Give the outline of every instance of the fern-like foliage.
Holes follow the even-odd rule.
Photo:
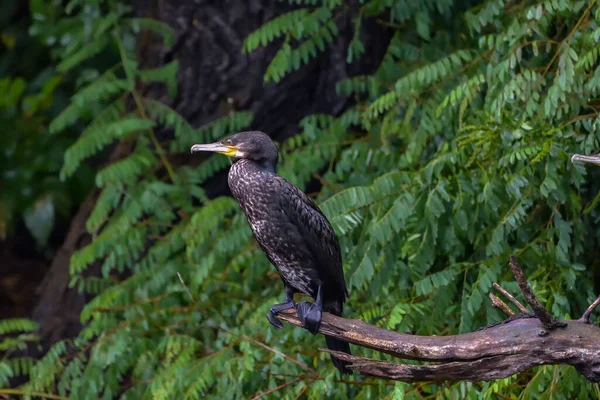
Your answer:
[[[313,59],[329,45],[339,33],[338,27],[332,19],[332,11],[338,6],[337,2],[329,2],[320,7],[312,7],[294,10],[273,19],[251,34],[245,40],[243,46],[244,51],[251,52],[261,45],[265,46],[284,35],[284,42],[269,64],[264,76],[265,82],[273,81],[278,82],[289,72],[296,70]],[[356,52],[360,47],[358,39],[354,46]],[[302,42],[297,46],[293,47],[292,42]]]
[[[5,319],[0,321],[0,355],[4,355],[0,358],[0,387],[6,387],[12,378],[20,378],[27,377],[31,372],[34,362],[32,358],[20,356],[32,344],[39,340],[35,332],[38,328],[38,323],[27,319]]]
[[[268,44],[278,48],[265,71],[265,81],[278,81],[326,52],[343,27],[353,29],[346,57],[351,62],[368,54],[368,44],[360,42],[367,18],[395,31],[379,64],[373,71],[337,83],[338,94],[354,99],[341,113],[306,115],[299,123],[299,132],[281,144],[280,174],[302,188],[315,179],[322,185],[314,196],[339,236],[350,295],[345,314],[386,328],[426,335],[467,332],[503,318],[486,300],[493,282],[503,282],[507,289],[518,293],[505,264],[509,254],[519,254],[541,299],[557,317],[577,315],[594,297],[592,256],[597,247],[598,179],[583,166],[568,164],[569,153],[591,153],[600,148],[596,99],[600,93],[598,55],[600,8],[595,2],[546,0],[538,4],[488,0],[476,4],[454,1],[371,0],[357,3],[352,14],[340,0],[292,0],[292,11],[277,16],[247,37],[242,48],[248,53]],[[70,265],[72,284],[94,296],[82,312],[83,330],[72,342],[59,342],[39,361],[10,358],[0,361],[0,385],[18,374],[30,376],[24,392],[50,392],[73,398],[161,399],[166,398],[249,398],[272,390],[283,398],[441,398],[595,398],[599,387],[588,383],[570,368],[548,365],[497,382],[406,385],[371,381],[358,385],[340,383],[314,338],[297,329],[271,330],[264,317],[271,304],[281,301],[281,282],[258,247],[236,202],[230,197],[208,198],[201,185],[231,164],[227,157],[216,155],[190,165],[175,165],[172,156],[187,151],[192,143],[213,141],[251,125],[252,113],[240,110],[202,127],[193,127],[175,109],[141,94],[135,82],[160,82],[175,94],[177,62],[152,70],[139,69],[130,35],[148,28],[168,44],[175,38],[170,28],[150,19],[129,19],[121,7],[86,5],[74,0],[69,7],[82,34],[75,42],[56,45],[61,70],[79,73],[78,88],[67,108],[50,124],[53,134],[81,125],[81,136],[65,154],[62,176],[69,177],[89,159],[117,146],[125,155],[102,167],[94,179],[101,192],[86,225],[94,240],[74,254]],[[83,67],[107,51],[117,58],[116,66],[90,74]],[[14,322],[0,322],[0,334],[27,335],[35,326]],[[323,379],[305,378],[306,372],[279,352],[317,369]],[[88,33],[85,7],[92,7],[99,16]],[[101,275],[87,278],[85,272],[93,263],[99,266]],[[383,357],[367,349],[359,350],[366,357]]]

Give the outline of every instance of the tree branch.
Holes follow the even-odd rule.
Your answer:
[[[590,316],[591,314],[594,310],[596,308],[600,305],[600,295],[586,310],[582,316],[578,321],[589,324],[590,322]]]
[[[366,323],[360,320],[347,319],[324,313],[319,332],[359,346],[376,350],[399,358],[437,362],[442,364],[430,365],[413,365],[374,360],[337,353],[336,357],[352,363],[349,367],[364,375],[412,382],[421,381],[464,380],[478,381],[504,378],[539,365],[550,364],[571,364],[591,382],[600,382],[600,328],[580,321],[571,320],[566,328],[550,332],[547,336],[539,336],[539,320],[535,318],[518,318],[470,333],[447,336],[423,336],[403,334],[383,329]],[[292,308],[277,315],[280,320],[301,326],[295,312]]]
[[[507,315],[510,316],[514,316],[515,312],[505,303],[500,299],[492,293],[491,294],[490,292],[489,297],[491,299],[492,305],[494,308],[498,308],[499,309]]]
[[[522,291],[535,313],[520,314],[470,333],[446,336],[424,336],[404,334],[379,328],[357,319],[347,319],[324,312],[319,331],[320,333],[403,359],[434,362],[426,365],[400,363],[364,358],[325,349],[320,350],[334,354],[339,359],[350,362],[349,368],[358,371],[364,376],[397,380],[409,382],[428,381],[461,380],[478,381],[504,378],[539,365],[558,364],[572,365],[591,382],[600,382],[600,328],[589,323],[589,315],[600,303],[600,297],[589,307],[580,320],[557,321],[548,313],[535,297],[515,259],[511,258],[511,267]],[[301,327],[295,311],[291,309],[278,313],[277,318]],[[505,305],[499,307],[509,314],[514,312],[496,296],[492,295],[492,302]],[[540,333],[540,324],[545,329]]]
[[[545,330],[553,330],[551,329],[566,327],[567,323],[564,321],[558,321],[549,314],[545,308],[540,304],[528,283],[525,275],[519,264],[517,262],[515,257],[511,255],[509,263],[516,280],[527,302],[532,308],[537,317],[542,323]],[[544,336],[547,332],[544,331],[540,333]]]
[[[496,283],[493,283],[494,290],[495,289],[501,293],[518,308],[521,313],[526,313],[527,309],[513,296],[506,290]]]

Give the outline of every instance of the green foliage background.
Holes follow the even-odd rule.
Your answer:
[[[77,206],[91,186],[88,182],[93,179],[92,171],[86,166],[82,166],[69,181],[61,181],[58,176],[63,160],[63,153],[78,136],[79,129],[66,129],[52,136],[47,134],[48,123],[57,116],[68,103],[74,87],[66,81],[64,75],[56,70],[50,60],[50,52],[45,42],[30,37],[30,18],[20,12],[24,7],[17,6],[17,1],[7,0],[0,5],[0,87],[0,123],[2,130],[0,137],[0,163],[2,167],[0,198],[0,241],[14,233],[17,224],[22,217],[40,249],[45,249],[57,216],[68,216],[71,209]],[[30,11],[36,15],[43,6],[43,2],[30,1]]]
[[[592,280],[598,269],[599,170],[569,163],[569,154],[597,152],[599,146],[600,6],[594,1],[488,1],[484,2],[361,0],[346,61],[351,63],[364,54],[360,31],[363,20],[376,17],[395,31],[383,60],[372,75],[354,77],[338,83],[338,92],[355,100],[341,115],[306,115],[297,134],[282,144],[281,174],[302,188],[317,174],[324,183],[316,199],[340,236],[350,294],[345,314],[390,329],[426,335],[458,334],[504,318],[486,298],[494,281],[517,294],[507,263],[510,253],[519,256],[538,295],[557,318],[578,317],[600,289]],[[211,141],[253,125],[251,112],[237,112],[196,130],[168,106],[142,96],[136,83],[163,81],[174,94],[177,62],[152,70],[140,70],[134,54],[139,29],[150,29],[172,44],[173,32],[159,21],[129,18],[129,8],[115,1],[84,5],[72,0],[66,8],[39,2],[30,32],[50,47],[57,61],[54,74],[74,77],[77,86],[69,102],[49,125],[50,135],[62,135],[72,128],[81,133],[65,153],[59,176],[66,180],[83,169],[86,160],[114,142],[127,141],[136,148],[128,157],[97,172],[94,183],[103,191],[86,225],[95,240],[71,258],[72,285],[96,295],[80,316],[86,326],[76,339],[57,343],[40,361],[5,358],[0,363],[0,386],[19,374],[30,377],[22,391],[52,393],[73,398],[246,398],[279,387],[277,397],[393,399],[454,398],[599,398],[600,387],[588,383],[568,366],[544,366],[492,383],[405,384],[359,379],[365,384],[341,383],[327,356],[317,350],[325,341],[288,326],[282,330],[273,330],[264,318],[269,306],[282,298],[281,282],[255,242],[240,209],[231,197],[207,198],[201,184],[230,165],[225,156],[213,156],[196,167],[170,164],[167,154],[186,152],[191,144]],[[246,38],[243,51],[250,52],[275,40],[280,48],[265,72],[265,82],[279,81],[325,51],[339,33],[336,17],[348,6],[340,0],[298,0],[296,10],[277,17]],[[0,333],[36,329],[25,321],[2,321]],[[96,260],[102,261],[102,277],[84,278],[81,274]],[[173,128],[173,140],[158,141],[156,128]],[[366,349],[354,348],[354,353],[375,358],[386,357]],[[178,278],[178,272],[190,288],[192,302]]]

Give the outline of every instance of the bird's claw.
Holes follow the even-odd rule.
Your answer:
[[[269,312],[266,316],[270,323],[275,327],[279,329],[283,328],[283,325],[280,320],[275,317],[280,312],[285,310],[290,309],[295,307],[295,302],[291,301],[283,303],[277,304],[272,305]]]
[[[298,316],[299,320],[302,322],[302,326],[314,335],[318,333],[322,317],[322,308],[321,304],[311,303],[307,301],[303,301],[296,304],[296,309]]]
[[[268,320],[275,328],[279,329],[283,328],[283,326],[282,322],[278,319],[276,317],[274,312],[270,311],[266,315]]]

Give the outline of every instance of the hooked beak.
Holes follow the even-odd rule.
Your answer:
[[[210,144],[197,144],[193,145],[190,149],[191,153],[198,152],[214,152],[225,155],[231,157],[236,157],[238,154],[238,149],[234,146],[226,146],[219,143],[212,143]]]
[[[589,156],[577,154],[574,154],[571,158],[571,162],[579,161],[591,163],[598,165],[600,165],[600,154],[596,155]]]

